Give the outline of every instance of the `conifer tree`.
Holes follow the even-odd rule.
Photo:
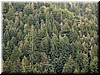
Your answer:
[[[28,68],[29,62],[26,56],[24,56],[21,63],[22,67],[22,73],[26,73]]]

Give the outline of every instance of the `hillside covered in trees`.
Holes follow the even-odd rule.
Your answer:
[[[85,3],[79,2],[71,3],[73,2],[61,3],[49,3],[29,2],[2,2],[2,17],[3,23],[2,32],[3,34],[2,45],[3,59],[2,57],[3,67],[3,72],[6,73],[36,73],[40,74],[46,73],[44,74],[56,73],[54,74],[61,73],[66,73],[64,74],[73,73],[98,73],[98,36],[98,4],[96,3]]]

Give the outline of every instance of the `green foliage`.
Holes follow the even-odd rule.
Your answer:
[[[95,56],[91,61],[90,64],[90,72],[93,73],[98,73],[98,69],[99,71],[98,66],[99,63],[98,62],[98,57]]]
[[[65,16],[69,19],[73,19],[74,16],[72,12],[71,13],[68,9],[64,9],[63,11],[64,15],[63,18]]]
[[[50,42],[50,38],[47,32],[46,35],[43,39],[42,43],[41,43],[43,50],[44,51],[48,54],[50,51],[50,45],[51,47]]]
[[[22,3],[17,3],[16,1],[15,6],[16,11],[23,11],[24,7],[25,4],[21,2]]]
[[[21,72],[21,63],[19,58],[15,61],[13,61],[10,67],[10,72],[8,73],[17,73]]]
[[[24,8],[23,12],[27,14],[28,16],[28,14],[32,14],[32,10],[30,6],[30,4],[26,4],[26,6]]]
[[[31,25],[32,23],[33,25],[33,15],[30,14],[27,19],[27,24]]]
[[[4,72],[9,73],[10,71],[11,63],[12,63],[9,59],[8,57],[5,62],[4,60],[3,67]]]
[[[14,12],[15,14],[15,9],[12,7],[10,8],[9,9],[6,15],[7,15],[8,20],[14,20],[15,16]]]
[[[27,71],[29,63],[27,57],[24,56],[21,63],[22,65],[22,73],[25,73]]]
[[[74,2],[62,3],[41,3],[35,2],[37,3],[29,2],[3,2],[2,5],[2,20],[3,25],[2,29],[3,37],[2,41],[3,59],[3,72],[12,73],[34,73],[41,74],[39,73],[46,74],[55,74],[61,73],[68,74],[72,73],[77,74],[95,73],[99,73],[98,66],[98,44],[99,46],[98,39],[99,38],[98,31],[98,17],[97,13],[98,13],[97,7],[98,7],[97,3],[84,3],[78,2],[72,3]]]
[[[15,61],[19,59],[22,55],[22,51],[16,47],[15,46],[14,50],[13,50],[11,55],[10,58],[11,61]],[[17,51],[17,49],[18,49],[18,50]]]
[[[75,64],[73,63],[75,63],[73,59],[70,57],[72,56],[70,56],[67,61],[67,63],[65,63],[63,69],[62,73],[73,73]]]

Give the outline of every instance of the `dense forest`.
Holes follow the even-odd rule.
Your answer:
[[[64,73],[66,74],[71,73],[77,74],[84,73],[99,73],[98,68],[98,36],[99,38],[98,31],[98,3],[92,3],[94,2],[86,3],[78,2],[74,2],[58,3],[60,2],[55,3],[51,2],[52,3],[26,2],[2,2],[2,24],[3,22],[2,31],[2,36],[3,34],[2,43],[2,49],[3,55],[2,59],[3,67],[3,73],[34,73],[41,74],[45,73],[50,74],[55,73],[53,74]]]

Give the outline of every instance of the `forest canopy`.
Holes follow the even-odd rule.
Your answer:
[[[45,73],[50,74],[54,73],[55,74],[62,73],[66,74],[71,73],[77,74],[88,73],[99,73],[98,68],[98,36],[98,3],[91,2],[89,3],[75,2],[58,3],[60,2],[55,3],[51,2],[49,3],[29,2],[2,2],[2,13],[3,19],[2,17],[3,23],[2,32],[3,34],[2,45],[3,59],[2,57],[3,67],[3,73],[10,73],[8,74],[15,73],[34,73],[41,74]]]

